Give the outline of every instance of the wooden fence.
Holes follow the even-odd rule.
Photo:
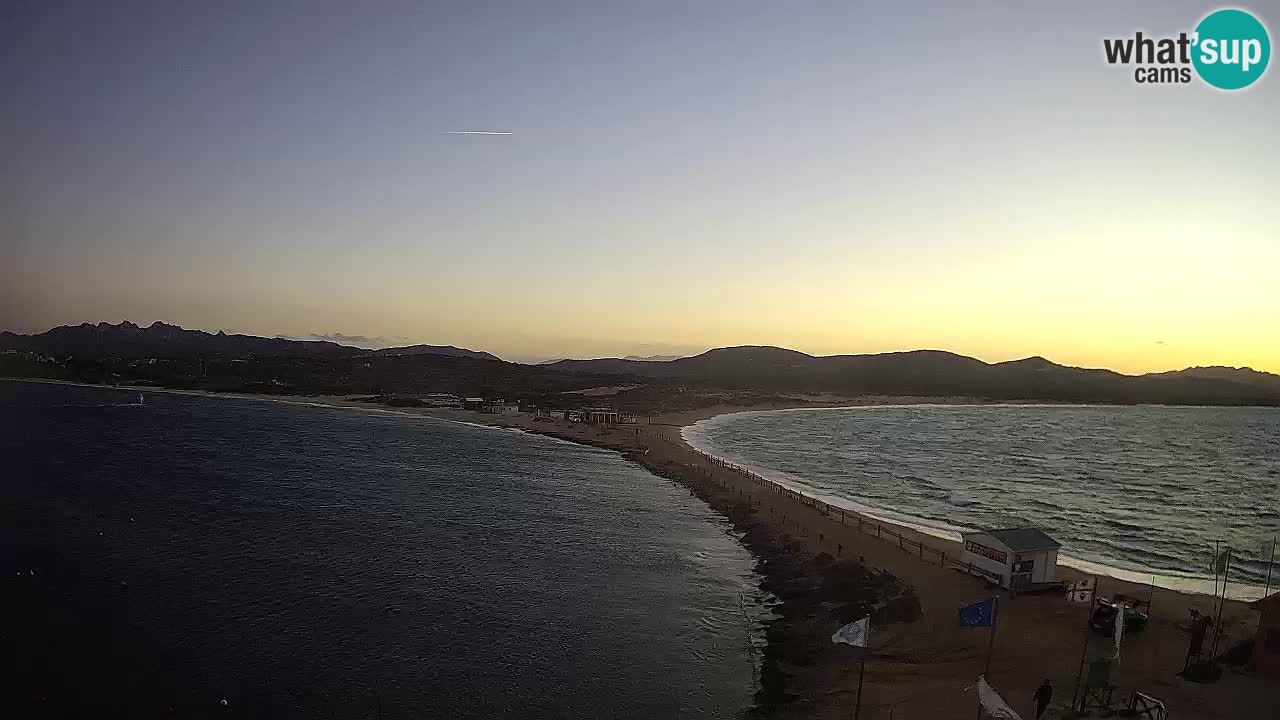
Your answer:
[[[945,568],[951,567],[998,583],[997,578],[970,563],[963,563],[956,557],[902,533],[899,526],[834,505],[766,478],[750,470],[697,449],[691,449],[706,462],[717,467],[740,475],[761,487],[815,509],[824,516],[847,527],[855,527],[861,532],[892,544],[926,562]],[[680,445],[664,436],[668,442]]]

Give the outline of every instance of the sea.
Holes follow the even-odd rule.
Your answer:
[[[1192,592],[1211,593],[1225,585],[1228,597],[1252,599],[1280,583],[1280,564],[1271,565],[1273,544],[1280,533],[1280,409],[1140,406],[991,405],[886,405],[862,407],[751,412],[717,416],[685,429],[684,436],[693,446],[828,502],[955,540],[964,529],[1037,526],[1062,543],[1060,562],[1093,573]],[[1230,566],[1223,555],[1231,547]]]
[[[274,401],[76,386],[0,381],[0,430],[4,646],[14,660],[13,685],[4,702],[20,717],[625,718],[738,718],[752,704],[768,612],[751,557],[726,521],[682,488],[608,452],[531,434],[480,427],[397,412]]]

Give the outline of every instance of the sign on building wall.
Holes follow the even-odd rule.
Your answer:
[[[985,557],[1001,564],[1007,564],[1008,557],[1006,553],[1002,551],[982,545],[972,540],[965,541],[965,549],[971,553]]]

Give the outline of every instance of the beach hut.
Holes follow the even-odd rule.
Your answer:
[[[962,533],[963,547],[960,562],[996,582],[1002,587],[1013,590],[1028,590],[1056,583],[1056,562],[1060,544],[1038,528],[1027,527],[995,530],[985,530]]]

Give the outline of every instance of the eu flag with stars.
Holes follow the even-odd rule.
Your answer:
[[[961,627],[992,627],[994,622],[995,598],[989,598],[960,608],[959,613],[959,623]]]

